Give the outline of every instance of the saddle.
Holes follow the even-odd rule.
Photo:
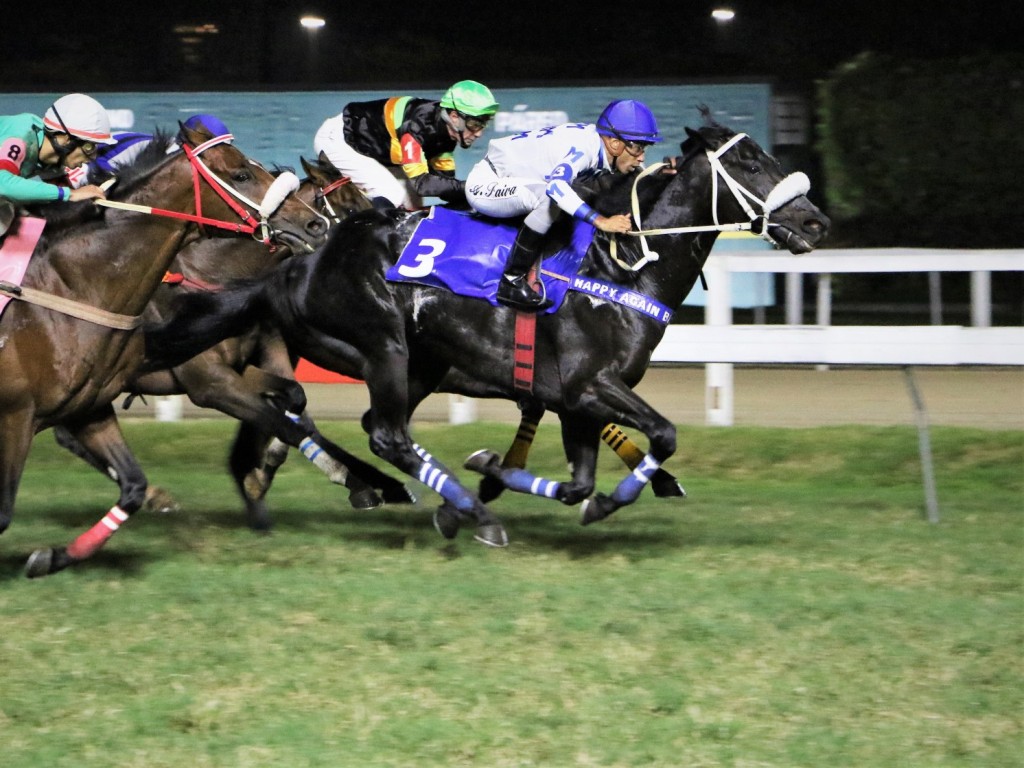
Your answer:
[[[22,215],[13,219],[5,235],[0,235],[0,317],[14,294],[18,293],[32,254],[43,232],[46,223],[45,219]]]
[[[396,263],[386,272],[386,279],[395,282],[408,282],[446,289],[458,295],[482,299],[497,307],[496,293],[506,259],[515,239],[517,227],[506,220],[493,219],[469,212],[457,211],[442,207],[433,207],[419,223]],[[554,313],[563,301],[594,237],[595,228],[586,222],[575,221],[567,244],[542,260],[537,272],[553,305],[543,313]]]

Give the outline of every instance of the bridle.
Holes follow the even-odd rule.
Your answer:
[[[755,224],[761,219],[761,229],[755,233],[774,245],[781,245],[769,234],[770,214],[810,190],[810,182],[805,173],[797,172],[789,175],[776,184],[763,201],[732,177],[721,162],[720,157],[748,135],[744,133],[739,133],[715,150],[705,149],[712,171],[712,204],[713,224],[643,230],[641,224],[637,188],[641,179],[665,167],[668,163],[656,163],[644,169],[634,180],[631,195],[632,216],[639,229],[626,233],[639,238],[644,257],[629,266],[617,257],[614,236],[611,241],[611,258],[622,268],[628,271],[637,271],[647,264],[659,260],[659,254],[650,248],[645,237],[650,236],[702,232],[754,231]],[[718,216],[719,176],[748,217],[748,222],[721,223]],[[760,212],[755,210],[751,202],[760,206]]]
[[[321,204],[326,213],[326,217],[329,221],[329,225],[337,225],[342,219],[331,204],[329,198],[330,193],[347,184],[351,183],[351,178],[347,176],[342,177],[320,188],[316,196],[316,200]]]
[[[269,223],[269,218],[280,206],[291,193],[299,188],[299,180],[294,173],[287,171],[277,176],[265,194],[262,202],[256,203],[214,174],[201,159],[201,154],[211,147],[232,141],[233,134],[226,134],[213,138],[193,148],[185,144],[182,149],[189,161],[192,172],[196,213],[192,214],[104,199],[94,200],[97,205],[179,219],[196,223],[201,227],[210,226],[239,233],[251,234],[254,238],[269,246],[275,231]],[[241,222],[231,222],[202,216],[200,180],[205,180],[225,203],[239,216]],[[254,220],[253,211],[258,214],[260,220]],[[250,164],[257,165],[254,161],[249,160]]]

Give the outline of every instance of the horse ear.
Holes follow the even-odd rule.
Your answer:
[[[321,150],[318,155],[318,162],[320,166],[331,168],[335,168],[334,164],[330,160],[325,151]]]
[[[312,175],[312,168],[311,164],[307,161],[305,157],[300,155],[300,162],[302,166],[307,177]]]
[[[688,156],[701,147],[707,147],[707,143],[702,134],[695,130],[685,126],[684,129],[688,137],[680,146],[681,152],[684,157]]]
[[[190,128],[180,121],[178,121],[180,131],[178,135],[190,144],[195,147],[210,139],[214,138],[212,134],[202,123],[199,123],[196,129]]]

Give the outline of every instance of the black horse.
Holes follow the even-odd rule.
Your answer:
[[[600,519],[635,500],[658,467],[676,451],[676,428],[634,392],[666,327],[662,319],[635,306],[676,308],[694,284],[720,230],[750,228],[795,253],[811,251],[826,235],[830,221],[806,196],[809,185],[803,173],[786,177],[778,163],[751,139],[710,121],[705,111],[705,126],[688,132],[675,172],[605,179],[588,194],[588,203],[606,215],[631,208],[644,227],[643,236],[615,240],[597,232],[581,269],[586,282],[617,286],[635,299],[630,305],[571,290],[556,313],[537,317],[532,399],[560,415],[564,448],[573,473],[570,482],[556,483],[531,477],[523,470],[500,469],[498,455],[480,451],[466,462],[472,468],[501,479],[510,489],[553,497],[569,505],[584,500],[583,522]],[[157,365],[186,357],[259,317],[272,318],[293,350],[322,367],[362,377],[369,388],[371,408],[363,419],[373,452],[438,492],[447,503],[434,518],[440,533],[453,538],[463,518],[477,521],[476,539],[497,547],[508,543],[502,524],[453,474],[413,441],[408,430],[412,413],[452,369],[462,372],[466,395],[520,399],[513,383],[513,311],[435,288],[391,282],[384,275],[394,265],[424,214],[367,210],[344,221],[324,247],[307,258],[283,264],[263,280],[239,285],[214,296],[191,296],[169,322],[147,329],[147,353]],[[592,497],[601,429],[610,422],[642,430],[650,447],[640,466],[620,482],[612,494]],[[568,237],[568,221],[552,228],[548,252]],[[657,244],[660,259],[648,248],[647,237]]]

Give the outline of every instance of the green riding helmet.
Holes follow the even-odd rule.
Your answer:
[[[490,90],[481,83],[471,80],[463,80],[452,85],[445,93],[440,102],[440,106],[444,109],[449,110],[453,109],[464,115],[475,117],[488,118],[494,115],[497,111],[499,106]]]

